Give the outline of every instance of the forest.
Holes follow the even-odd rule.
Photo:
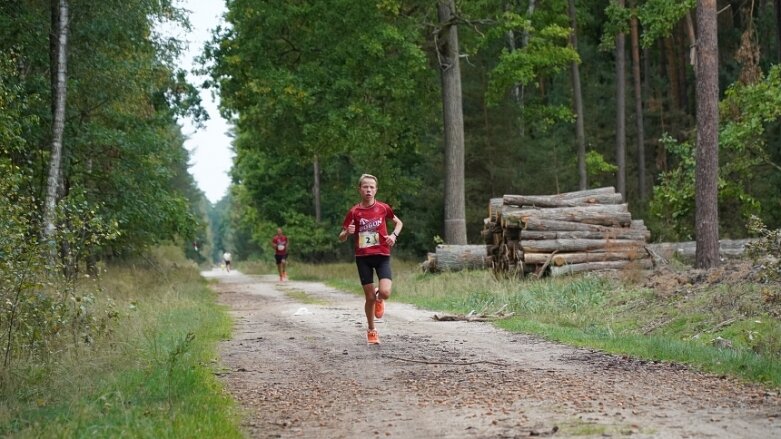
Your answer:
[[[199,73],[209,78],[202,84],[189,84],[177,60],[186,43],[158,32],[161,22],[187,26],[187,12],[174,0],[89,1],[8,0],[0,4],[0,147],[3,260],[20,260],[42,245],[66,273],[88,272],[97,262],[141,254],[152,245],[174,242],[195,262],[213,261],[222,248],[231,248],[238,259],[271,258],[267,243],[280,225],[292,239],[291,258],[312,262],[349,259],[349,250],[336,239],[345,211],[357,201],[356,177],[369,172],[379,177],[379,199],[390,203],[406,224],[398,253],[411,259],[420,258],[439,242],[478,242],[489,199],[506,194],[541,195],[610,185],[623,195],[633,215],[648,224],[652,241],[681,241],[697,239],[695,199],[698,141],[699,89],[706,77],[697,71],[699,16],[695,1],[647,0],[584,2],[569,0],[496,1],[340,0],[321,2],[231,0],[201,55]],[[715,181],[719,238],[748,237],[752,214],[771,230],[781,226],[781,69],[781,0],[704,1],[715,19],[715,65],[714,141],[702,142],[719,158]],[[232,123],[235,158],[229,196],[211,206],[188,172],[188,158],[180,125],[184,117],[200,123],[207,118],[197,92],[202,86],[220,95],[222,115]]]
[[[0,11],[0,436],[19,433],[23,436],[240,437],[230,399],[218,384],[216,343],[230,339],[236,322],[200,270],[243,278],[273,269],[271,239],[280,226],[289,238],[291,268],[299,279],[355,284],[351,247],[338,239],[345,213],[359,201],[358,178],[366,172],[378,178],[378,199],[389,204],[404,223],[394,253],[401,285],[394,299],[461,313],[497,307],[519,313],[509,324],[524,332],[565,329],[562,341],[581,345],[580,335],[626,343],[615,352],[642,356],[646,337],[665,360],[698,364],[715,373],[730,373],[777,385],[779,341],[777,282],[781,269],[781,0],[233,0],[223,0],[227,10],[199,52],[198,66],[189,73],[180,60],[188,42],[162,31],[167,25],[189,29],[188,12],[178,0],[1,0]],[[655,277],[671,283],[616,288],[611,280],[577,276],[534,283],[481,271],[422,276],[419,265],[438,244],[480,244],[491,199],[508,195],[528,200],[588,189],[607,189],[621,200],[622,216],[643,222],[653,243],[696,241],[695,269],[719,266],[719,240],[760,237],[763,265],[731,273],[738,281],[753,275],[752,285],[716,290],[724,276],[662,272]],[[183,122],[202,126],[209,118],[199,94],[205,90],[220,97],[220,115],[230,122],[234,157],[228,194],[216,203],[209,202],[191,174]],[[229,249],[242,272],[222,272],[214,264]],[[712,344],[717,333],[733,340],[739,356]],[[406,343],[430,354],[428,344]],[[550,262],[549,248],[536,252]],[[704,279],[715,284],[688,288]]]
[[[221,207],[231,218],[224,237],[241,257],[262,256],[277,225],[284,226],[296,243],[290,249],[296,258],[313,261],[346,256],[334,238],[344,213],[357,199],[355,179],[364,171],[379,176],[379,199],[389,201],[406,224],[399,247],[410,256],[418,258],[438,242],[452,242],[445,227],[451,195],[457,193],[468,242],[477,244],[490,198],[510,194],[553,194],[585,187],[616,186],[635,217],[646,220],[655,242],[695,240],[695,155],[697,139],[696,14],[695,1],[456,1],[453,15],[445,21],[437,15],[437,6],[449,2],[339,0],[330,2],[230,1],[225,20],[204,52],[204,63],[212,79],[205,85],[220,91],[223,113],[236,124],[232,195]],[[717,1],[718,161],[718,215],[720,238],[747,237],[746,223],[752,214],[774,229],[780,225],[781,151],[779,75],[779,1]],[[448,31],[455,29],[462,109],[462,157],[450,156],[449,136],[455,125],[444,101],[445,71],[452,71],[441,47]]]

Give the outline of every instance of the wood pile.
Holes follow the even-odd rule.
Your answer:
[[[533,273],[539,276],[548,273],[554,276],[578,272],[632,267],[652,268],[652,261],[644,246],[650,238],[650,233],[641,220],[632,220],[627,204],[623,202],[621,194],[611,187],[595,189],[543,196],[507,195],[489,200],[489,215],[484,221],[483,237],[488,248],[490,262],[496,274],[517,275]]]

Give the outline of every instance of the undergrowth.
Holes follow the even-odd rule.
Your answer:
[[[215,343],[229,336],[231,324],[224,311],[215,305],[214,296],[194,266],[186,261],[175,248],[158,249],[150,258],[106,267],[100,276],[85,281],[96,291],[90,312],[101,314],[110,309],[116,313],[116,323],[103,333],[95,335],[89,343],[80,342],[50,354],[45,362],[20,357],[4,372],[8,378],[0,396],[0,436],[25,438],[62,437],[241,437],[231,401],[224,395],[212,372],[216,364]]]

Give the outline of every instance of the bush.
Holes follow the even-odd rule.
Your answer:
[[[746,250],[747,255],[756,263],[761,263],[760,268],[760,273],[765,281],[781,281],[781,229],[769,230],[761,220],[757,217],[752,215],[749,220],[748,225],[749,231],[759,237],[758,240],[747,245]]]

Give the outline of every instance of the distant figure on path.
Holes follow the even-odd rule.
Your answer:
[[[282,282],[287,281],[286,266],[287,254],[289,243],[288,238],[284,235],[281,227],[280,227],[271,242],[275,250],[275,258],[279,276],[279,281]]]
[[[230,252],[226,250],[223,254],[223,259],[226,271],[229,272],[231,271],[231,262],[232,256]]]

